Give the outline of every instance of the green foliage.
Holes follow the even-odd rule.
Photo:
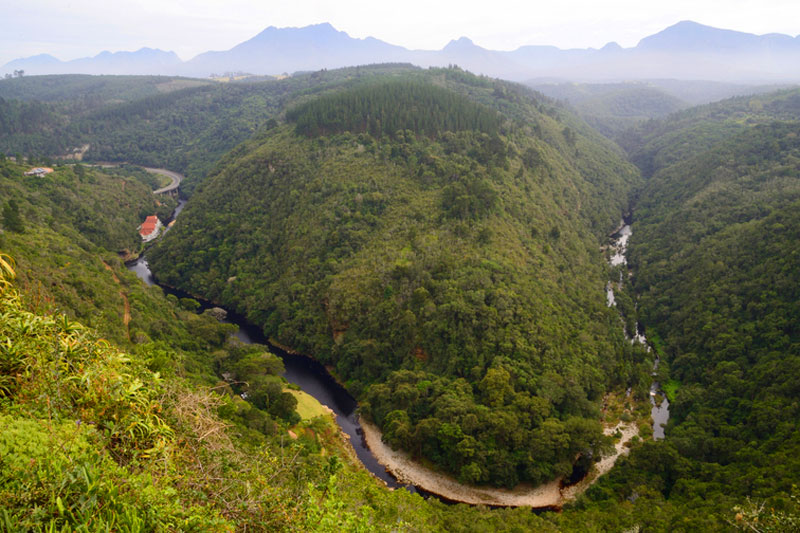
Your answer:
[[[476,131],[496,135],[501,121],[500,116],[488,108],[473,102],[460,94],[417,81],[389,81],[324,96],[290,110],[286,115],[288,120],[295,122],[298,134],[314,137],[344,132],[359,133],[368,133],[374,137],[391,136],[400,131],[409,130],[418,135],[438,137],[445,131]]]
[[[655,118],[661,118],[687,107],[687,103],[669,93],[655,83],[634,82],[624,83],[580,84],[573,83],[533,85],[534,88],[553,98],[560,100],[566,100],[586,122],[605,135],[615,140],[626,135],[627,131]]]
[[[85,161],[116,161],[171,169],[187,175],[180,190],[188,196],[224,154],[262,128],[269,128],[275,124],[274,117],[290,102],[336,85],[364,82],[375,76],[390,76],[415,70],[411,66],[390,64],[325,71],[298,75],[279,81],[274,80],[251,83],[219,83],[181,78],[137,76],[39,76],[17,80],[0,81],[0,149],[8,153],[19,152],[41,156],[65,156],[88,145],[88,151],[83,155]]]
[[[19,210],[19,203],[13,198],[6,202],[6,203],[3,207],[3,227],[11,231],[18,233],[24,233],[25,226]]]
[[[3,207],[3,227],[19,233],[25,226],[47,227],[54,231],[69,234],[72,239],[88,241],[97,246],[116,251],[136,251],[142,246],[137,229],[146,216],[156,213],[165,218],[169,215],[176,204],[174,200],[167,198],[156,198],[149,187],[140,182],[137,176],[118,169],[113,176],[106,172],[81,166],[59,166],[54,172],[41,177],[22,175],[25,168],[6,160],[0,163],[0,190],[11,199]]]
[[[680,386],[680,382],[674,379],[670,379],[661,385],[662,389],[671,403],[675,402],[676,395],[678,390]]]
[[[237,377],[271,379],[283,370],[280,360],[263,347],[227,342],[232,329],[207,315],[180,310],[175,297],[165,298],[158,287],[147,288],[111,254],[89,243],[65,223],[54,226],[64,235],[40,224],[41,201],[32,208],[33,216],[26,235],[7,239],[19,261],[0,253],[0,444],[0,502],[0,529],[11,531],[41,530],[232,531],[317,531],[321,525],[379,531],[445,531],[461,511],[433,503],[404,491],[389,492],[352,462],[336,426],[320,418],[295,430],[303,436],[296,441],[286,438],[286,423],[240,399],[231,388],[250,386],[235,383]],[[73,320],[55,312],[54,301],[61,310],[91,318],[106,339],[117,339],[130,350],[126,353]],[[131,308],[130,341],[123,321],[121,292],[127,296]],[[518,519],[521,524],[542,523],[534,515],[522,514]],[[280,395],[264,399],[287,412]],[[24,293],[17,292],[12,285],[16,270]],[[231,384],[221,383],[217,376],[231,373]],[[212,385],[220,397],[197,384]]]
[[[284,371],[283,363],[278,357],[267,351],[265,347],[257,345],[231,346],[224,356],[217,357],[216,365],[220,373],[224,373],[231,382],[233,390],[258,409],[268,413],[277,419],[281,419],[293,424],[299,422],[300,418],[296,411],[297,399],[289,392],[284,391],[285,382],[279,377]]]
[[[645,123],[625,134],[620,142],[630,155],[632,161],[639,166],[646,177],[650,177],[658,170],[702,154],[721,142],[758,125],[768,124],[775,121],[797,121],[797,104],[798,98],[796,90],[786,90],[764,95],[738,97],[682,111],[665,120]]]
[[[140,530],[157,530],[187,526],[222,531],[224,523],[214,511],[180,501],[176,492],[160,479],[154,480],[143,466],[170,459],[168,450],[175,445],[175,434],[164,419],[162,402],[163,386],[158,375],[142,371],[125,356],[82,326],[62,316],[39,316],[21,309],[19,295],[14,289],[6,288],[0,294],[0,360],[6,385],[2,389],[4,401],[0,410],[0,423],[4,429],[0,436],[0,500],[3,504],[5,526],[15,530],[28,530],[44,526],[68,530],[80,525],[94,524],[98,528],[119,527]]]
[[[450,101],[479,109],[468,97],[508,114],[502,119],[512,123],[525,117],[538,124],[539,138],[520,123],[507,132],[443,131],[431,137],[403,129],[382,137],[351,131],[308,138],[284,124],[261,134],[230,153],[185,209],[180,222],[150,254],[150,264],[161,280],[240,311],[279,342],[332,365],[394,444],[416,452],[464,479],[509,486],[521,480],[540,482],[569,471],[577,452],[601,447],[600,424],[582,426],[580,420],[598,418],[598,402],[606,390],[638,380],[638,366],[617,372],[627,354],[615,313],[606,307],[602,293],[604,268],[597,248],[622,211],[625,193],[637,177],[609,145],[570,118],[539,113],[537,96],[513,86],[460,74],[470,85],[448,79],[449,70],[435,70],[422,76],[447,83],[447,90],[409,81],[356,87],[308,104],[307,111],[352,104],[379,107],[400,89],[418,90],[435,101]],[[506,372],[508,391],[499,398],[479,385],[496,371]],[[541,435],[546,444],[532,453],[527,444]],[[409,110],[398,103],[399,125]],[[539,154],[530,167],[521,154]]]
[[[790,501],[783,503],[779,509],[767,506],[766,502],[756,502],[748,499],[746,503],[738,505],[733,508],[734,516],[731,522],[738,530],[762,533],[795,532],[800,531],[800,504],[797,493],[797,488],[793,487]]]
[[[601,522],[616,520],[617,510],[604,512],[619,502],[635,501],[625,528],[637,524],[649,530],[730,530],[733,526],[758,529],[757,516],[766,531],[780,523],[782,512],[793,509],[788,497],[800,471],[800,441],[795,430],[800,419],[794,375],[800,363],[800,266],[797,255],[800,241],[800,186],[796,169],[800,156],[800,125],[796,122],[798,93],[793,91],[756,97],[740,98],[684,112],[662,123],[651,125],[640,152],[644,171],[654,173],[642,191],[636,206],[629,255],[642,323],[668,366],[669,382],[658,374],[670,396],[670,419],[665,440],[639,447],[600,484],[586,494],[585,512]],[[653,526],[646,513],[636,509],[641,503],[642,508],[667,510]],[[741,516],[735,519],[730,510],[735,507]]]
[[[255,419],[242,409],[246,419],[233,416],[227,424],[217,417],[215,410],[231,412],[229,405],[240,403],[236,396],[226,399],[190,386],[173,376],[170,384],[143,366],[144,357],[124,354],[90,330],[62,315],[42,316],[23,310],[19,292],[7,283],[13,279],[13,261],[0,254],[0,376],[4,377],[0,407],[0,502],[0,528],[4,531],[56,530],[61,531],[115,530],[126,531],[319,531],[323,527],[370,531],[438,531],[447,519],[426,508],[423,498],[401,491],[395,494],[380,488],[370,476],[322,452],[317,441],[284,443],[284,437],[271,441],[248,430]],[[347,458],[339,436],[325,421],[318,421],[314,427],[333,452]],[[262,352],[261,359],[267,361],[268,372],[281,370],[274,357]],[[415,525],[400,519],[400,513],[413,515]],[[259,347],[249,347],[240,352],[252,355]]]
[[[63,166],[44,179],[22,177],[24,168],[0,157],[0,188],[4,202],[2,245],[18,262],[0,253],[0,525],[5,530],[532,531],[661,531],[796,530],[797,504],[790,491],[798,476],[797,391],[800,214],[798,93],[785,92],[702,107],[644,127],[626,143],[651,179],[639,195],[630,255],[636,276],[615,291],[630,332],[638,315],[663,360],[658,377],[670,397],[672,416],[665,441],[640,443],[564,513],[536,515],[525,509],[493,510],[424,500],[405,491],[387,491],[347,460],[337,432],[322,417],[295,427],[298,440],[287,439],[287,426],[298,421],[295,398],[284,390],[281,361],[262,346],[242,346],[229,339],[233,328],[156,288],[146,288],[110,251],[138,245],[134,227],[155,208],[150,175]],[[150,140],[120,147],[119,159],[131,154],[164,164],[205,150],[220,117],[233,117],[230,130],[262,120],[235,114],[261,108],[268,117],[287,104],[336,88],[324,105],[355,105],[351,93],[382,99],[370,77],[381,74],[427,90],[432,82],[469,109],[477,102],[503,118],[493,132],[410,125],[415,110],[398,106],[401,128],[375,135],[356,129],[307,138],[276,122],[227,156],[152,260],[161,278],[242,310],[276,340],[323,359],[361,399],[363,412],[381,425],[385,440],[449,471],[465,482],[510,486],[521,480],[537,482],[570,472],[576,454],[596,453],[607,445],[598,423],[600,398],[611,388],[646,392],[650,368],[645,355],[622,338],[617,313],[606,308],[601,289],[607,276],[597,249],[627,204],[627,194],[638,181],[615,149],[556,105],[513,84],[477,77],[456,68],[416,71],[403,65],[307,74],[284,83],[185,88],[159,97],[151,80],[126,87],[122,80],[99,80],[98,97],[79,111],[74,98],[92,79],[42,80],[25,88],[47,102],[4,103],[14,143],[28,135],[40,146],[59,137],[46,129],[95,124],[80,134]],[[157,129],[209,134],[169,156]],[[203,169],[254,129],[243,128],[195,162]],[[25,233],[11,229],[19,213]]]

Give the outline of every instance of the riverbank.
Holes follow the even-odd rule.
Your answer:
[[[456,502],[497,506],[526,506],[538,508],[560,507],[562,503],[559,480],[555,480],[547,484],[536,487],[520,486],[512,490],[488,487],[477,487],[462,484],[450,476],[429,469],[412,460],[407,453],[392,449],[382,441],[380,430],[372,424],[361,419],[361,425],[367,445],[381,464],[401,482],[412,484],[428,492]]]
[[[597,479],[611,470],[620,456],[628,454],[630,450],[629,445],[634,436],[638,436],[639,430],[638,426],[634,423],[625,423],[621,422],[615,426],[603,429],[606,435],[612,435],[619,431],[621,435],[620,439],[615,443],[615,450],[613,454],[602,458],[599,462],[595,463],[587,476],[579,482],[573,485],[566,487],[562,490],[562,496],[565,501],[573,500],[588,489]]]
[[[511,489],[465,485],[450,476],[427,468],[415,461],[405,452],[392,449],[382,441],[380,430],[374,425],[361,419],[361,424],[366,444],[381,464],[401,482],[415,485],[423,490],[452,501],[476,505],[485,505],[503,507],[525,507],[558,509],[566,502],[575,498],[584,491],[598,478],[612,468],[618,458],[628,452],[628,443],[638,432],[636,425],[621,423],[604,431],[608,435],[614,434],[619,430],[622,438],[615,444],[615,452],[597,463],[585,480],[573,486],[562,488],[560,478],[536,487],[524,484]]]

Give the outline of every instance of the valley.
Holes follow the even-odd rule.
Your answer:
[[[638,434],[639,428],[634,424],[621,422],[615,426],[604,426],[604,434],[612,435],[619,431],[621,436],[614,446],[614,453],[605,456],[578,483],[560,478],[536,487],[516,486],[513,490],[472,487],[424,466],[401,451],[393,450],[383,442],[380,430],[365,420],[359,420],[355,401],[322,365],[308,357],[289,352],[272,344],[258,328],[249,323],[242,317],[229,312],[225,322],[236,324],[239,329],[235,336],[246,344],[258,343],[267,346],[283,360],[286,370],[283,375],[289,383],[296,384],[331,411],[343,433],[352,445],[356,455],[364,468],[392,488],[404,486],[411,491],[422,489],[426,493],[452,502],[509,507],[521,506],[539,509],[558,509],[581,494],[596,479],[610,470],[621,455],[626,454],[632,438]],[[125,265],[147,285],[154,285],[155,281],[146,258],[143,254],[137,260]],[[653,405],[654,438],[663,438],[663,428],[658,427],[660,422],[666,423],[668,416],[668,404],[657,407]],[[623,244],[614,243],[617,255],[612,257],[611,264],[615,264],[615,258],[624,258],[629,226],[624,226],[621,231]],[[167,286],[161,286],[167,293],[182,297],[190,296]],[[184,205],[180,202],[168,224],[172,225]],[[212,302],[201,302],[203,308],[211,308]],[[655,381],[651,389],[651,402],[653,391],[659,386]],[[159,170],[174,179],[175,173]],[[636,341],[647,342],[640,335]]]
[[[2,286],[0,412],[5,421],[0,448],[14,460],[0,466],[0,497],[9,502],[5,520],[17,528],[131,520],[154,495],[170,493],[180,505],[161,501],[146,520],[168,530],[193,519],[197,530],[512,531],[728,531],[754,516],[780,530],[798,511],[792,487],[799,475],[795,378],[800,360],[798,241],[800,98],[796,89],[754,89],[753,94],[695,106],[650,86],[579,87],[575,108],[518,84],[477,75],[456,67],[423,69],[393,64],[306,73],[281,80],[216,85],[173,78],[162,92],[149,77],[64,77],[62,90],[52,89],[53,76],[0,82],[0,153],[0,182]],[[181,214],[168,232],[146,250],[135,228],[153,212],[165,221],[173,211]],[[99,478],[134,480],[115,497],[111,484],[66,484],[70,456]],[[292,387],[300,386],[335,414],[302,419]],[[170,175],[181,201],[163,195],[160,179],[130,164],[108,169],[90,163],[125,161]],[[27,460],[49,465],[37,479],[17,468]],[[87,144],[82,163],[58,157]],[[205,301],[227,308],[230,318],[220,322]],[[79,97],[91,81],[99,97],[90,104]],[[53,166],[45,176],[25,176],[30,166]],[[22,82],[36,98],[13,98]],[[70,433],[75,449],[53,452]],[[82,502],[92,497],[110,503],[98,510]],[[446,498],[423,497],[404,483]],[[127,268],[121,258],[145,254]]]

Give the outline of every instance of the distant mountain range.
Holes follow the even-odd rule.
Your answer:
[[[643,39],[633,48],[623,48],[612,42],[599,49],[561,49],[551,46],[524,46],[512,51],[494,51],[479,47],[466,37],[454,40],[439,51],[411,50],[372,38],[356,39],[326,23],[297,28],[268,28],[252,38],[226,51],[208,51],[183,63],[174,52],[143,48],[135,52],[103,52],[96,56],[64,62],[46,54],[15,60],[0,68],[0,74],[24,69],[26,75],[74,73],[95,74],[154,74],[202,77],[229,72],[244,72],[256,75],[271,75],[375,63],[396,62],[410,63],[424,67],[456,64],[470,71],[495,77],[519,81],[535,79],[563,79],[581,81],[608,81],[661,78],[717,80],[731,82],[781,82],[800,81],[800,38],[781,34],[758,35],[715,28],[685,20]]]
[[[173,52],[167,52],[157,49],[143,48],[134,52],[114,52],[104,51],[92,58],[81,58],[69,61],[62,61],[49,54],[42,54],[26,58],[13,60],[0,68],[0,73],[11,73],[17,70],[24,70],[26,75],[58,74],[103,74],[136,75],[174,75],[185,68],[185,63]]]

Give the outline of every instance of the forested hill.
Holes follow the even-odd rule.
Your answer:
[[[631,160],[638,165],[647,178],[662,168],[700,154],[737,133],[743,132],[756,125],[778,121],[796,121],[800,115],[800,92],[789,89],[761,95],[737,97],[681,111],[662,121],[655,121],[641,125],[621,138],[620,142],[630,155]]]
[[[0,80],[0,96],[6,99],[55,103],[72,103],[86,110],[109,104],[131,101],[150,96],[167,93],[188,88],[212,84],[211,80],[161,76],[98,76],[73,74],[64,75],[27,76]]]
[[[497,134],[502,121],[499,114],[457,93],[426,83],[407,81],[371,84],[348,91],[327,95],[290,110],[287,114],[288,121],[295,123],[297,133],[311,137],[339,133],[367,133],[376,138],[394,135],[398,131],[410,130],[416,135],[436,137],[446,132],[471,131],[493,135]]]
[[[134,228],[144,214],[173,207],[152,195],[153,177],[141,171],[60,165],[43,178],[22,175],[29,168],[0,156],[0,488],[3,530],[99,529],[231,531],[795,531],[798,520],[798,413],[800,245],[800,96],[792,90],[700,107],[642,126],[629,149],[646,156],[648,181],[642,181],[616,148],[551,101],[518,86],[447,69],[425,71],[388,66],[310,74],[269,108],[288,112],[227,155],[152,258],[161,278],[244,311],[276,340],[322,359],[360,397],[363,414],[380,423],[386,440],[471,482],[509,485],[519,480],[540,481],[569,471],[575,455],[603,448],[598,421],[615,416],[600,407],[604,392],[632,387],[640,401],[647,396],[652,361],[622,337],[619,315],[605,306],[605,267],[599,249],[637,189],[630,257],[635,275],[617,296],[635,294],[647,335],[663,356],[658,377],[671,398],[671,416],[665,440],[632,439],[631,453],[560,513],[453,505],[380,486],[347,453],[331,420],[303,419],[280,377],[281,363],[263,347],[232,340],[233,327],[197,310],[198,302],[143,285],[115,253],[140,242]],[[167,94],[138,95],[137,83],[116,85],[102,94],[139,110],[129,126],[111,112],[101,136],[124,130],[130,140],[194,109],[205,128],[241,104],[220,95],[246,94],[263,105],[262,85],[183,89]],[[45,124],[2,139],[53,139],[81,117],[64,114],[64,101],[41,96],[41,101],[7,99],[12,124]],[[396,111],[396,131],[317,112],[352,104],[354,113]],[[386,95],[411,83],[420,104],[388,105]],[[440,108],[451,109],[473,127],[438,120]],[[298,129],[301,111],[313,111],[310,130]],[[149,154],[166,154],[167,144],[152,143]],[[383,71],[396,80],[363,79]],[[175,105],[145,106],[175,96]],[[202,142],[179,153],[202,153]]]
[[[626,208],[628,191],[638,183],[638,174],[614,146],[572,116],[521,86],[473,76],[458,69],[433,69],[393,81],[354,87],[314,100],[288,114],[289,123],[278,124],[233,150],[195,195],[176,226],[151,255],[151,264],[160,280],[223,303],[242,312],[277,341],[328,363],[363,403],[363,412],[380,424],[389,443],[425,457],[467,482],[512,486],[522,480],[538,483],[569,472],[578,452],[601,449],[600,402],[605,392],[639,382],[641,368],[618,326],[618,316],[605,305],[603,260],[600,248]],[[362,113],[382,113],[381,124],[397,124],[397,131],[365,126],[372,118]],[[392,99],[391,95],[411,85],[420,97]],[[449,106],[448,121],[438,122],[440,106]],[[359,105],[355,119],[339,108]],[[485,125],[474,124],[475,117],[485,117]]]
[[[661,118],[689,106],[687,102],[663,89],[654,83],[639,82],[592,84],[563,83],[559,84],[538,84],[531,81],[530,86],[548,96],[555,99],[567,101],[586,122],[610,138],[615,139],[628,130],[655,118]]]
[[[417,70],[409,65],[386,64],[298,74],[283,80],[223,83],[192,79],[143,76],[40,76],[0,81],[0,153],[52,159],[81,152],[84,161],[128,162],[147,166],[166,167],[187,175],[181,189],[188,196],[225,153],[263,127],[291,101],[339,85],[359,82],[374,76],[388,76]]]
[[[648,336],[662,353],[661,373],[670,395],[670,418],[665,440],[633,451],[631,459],[613,472],[605,490],[591,493],[597,510],[615,501],[636,499],[643,508],[664,510],[670,522],[664,530],[677,530],[688,521],[697,531],[730,527],[713,518],[747,496],[763,508],[781,512],[792,506],[793,488],[800,476],[800,407],[797,402],[800,367],[800,110],[800,91],[789,91],[754,97],[740,98],[685,111],[644,131],[641,161],[645,170],[652,174],[636,201],[630,251],[634,288],[639,297],[640,316]],[[797,526],[786,520],[779,526],[764,525],[762,530],[795,531]]]

